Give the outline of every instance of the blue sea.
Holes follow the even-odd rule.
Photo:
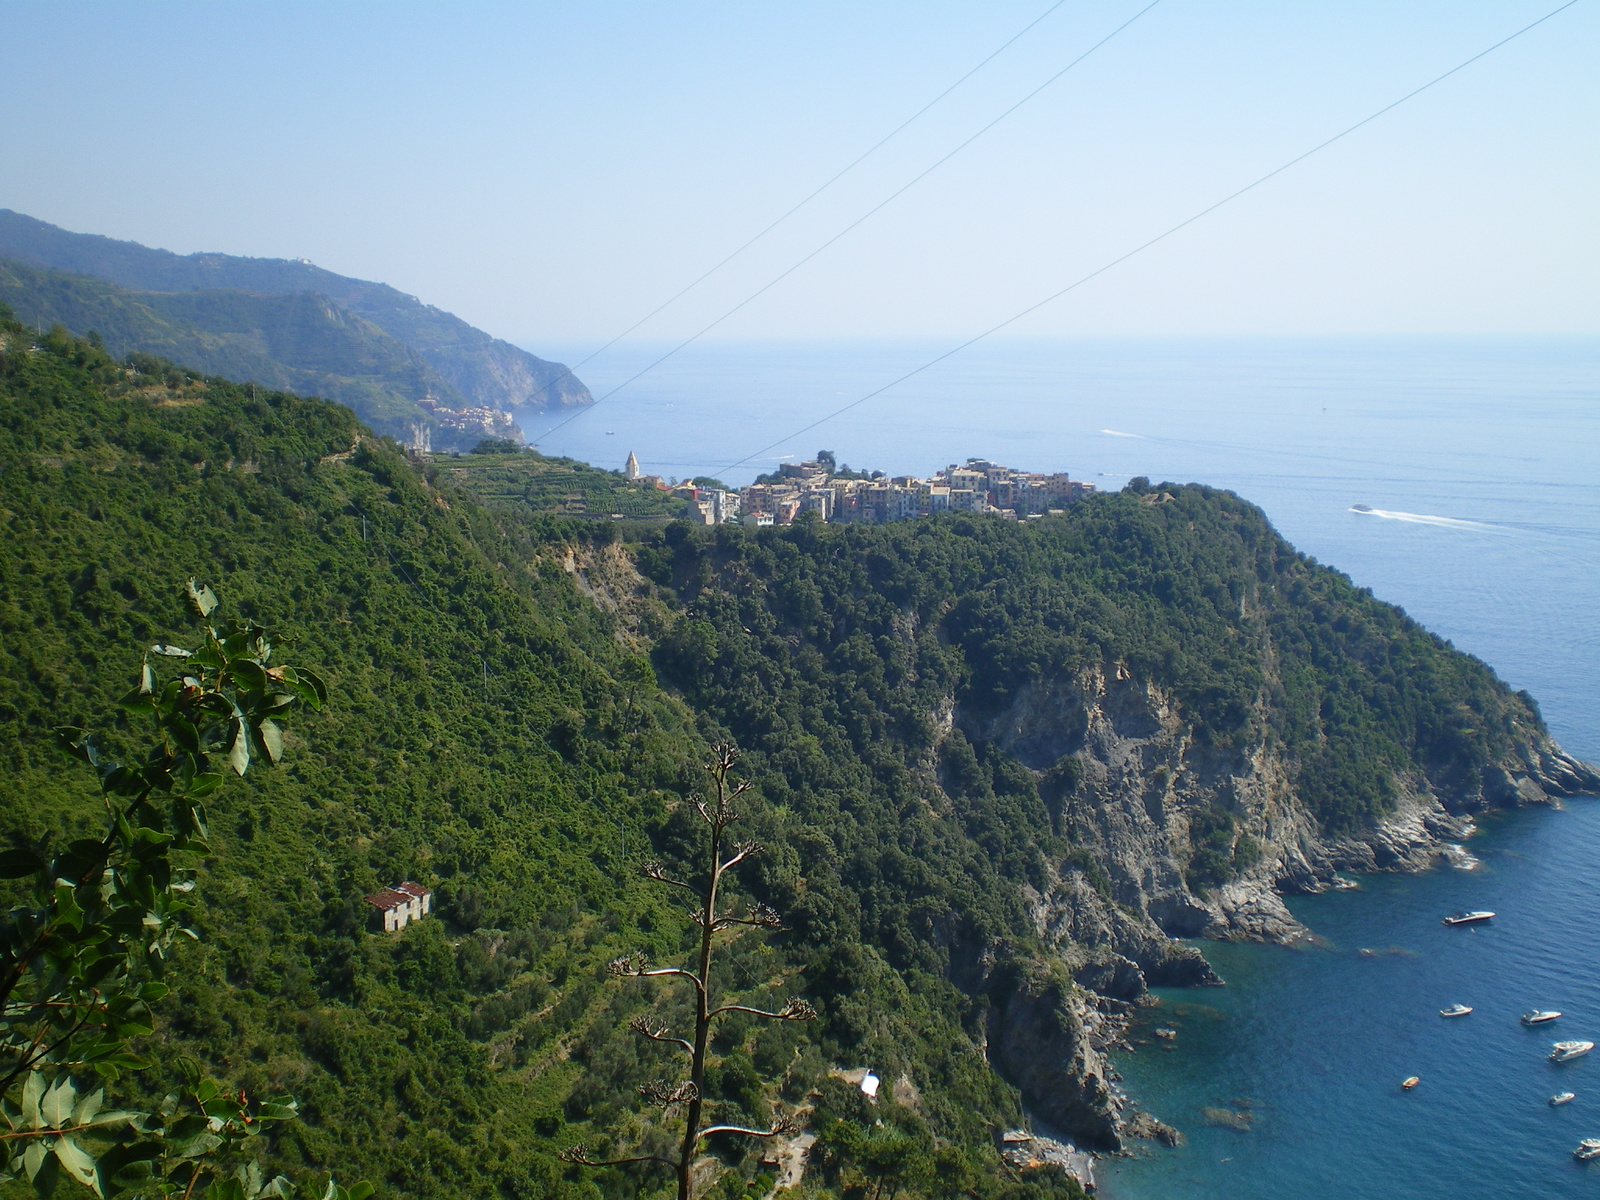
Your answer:
[[[1600,761],[1600,339],[1339,339],[997,341],[975,347],[799,436],[790,435],[943,352],[941,343],[864,341],[709,344],[690,348],[552,434],[550,419],[529,418],[523,428],[541,450],[619,468],[631,449],[649,472],[678,477],[714,475],[736,485],[782,461],[829,449],[850,466],[919,475],[972,456],[1088,480],[1109,491],[1136,475],[1229,488],[1262,507],[1282,535],[1536,695],[1552,732],[1571,754]],[[1314,949],[1204,944],[1227,988],[1164,992],[1139,1034],[1148,1043],[1116,1059],[1130,1092],[1189,1137],[1183,1148],[1102,1163],[1102,1193],[1114,1200],[1212,1200],[1562,1197],[1600,1195],[1600,1163],[1578,1165],[1570,1155],[1580,1137],[1600,1136],[1600,1054],[1556,1069],[1543,1060],[1554,1037],[1600,1038],[1600,801],[1573,799],[1563,811],[1528,811],[1489,818],[1469,848],[1481,865],[1411,877],[1363,877],[1359,890],[1291,900],[1292,909],[1324,942]],[[578,372],[598,397],[659,355],[662,346],[610,351]],[[1485,928],[1444,929],[1439,916],[1463,906],[1502,914]],[[1529,1031],[1515,1017],[1536,1004],[1566,1013],[1554,1027]],[[1475,1006],[1469,1018],[1442,1020],[1436,1010],[1455,1001]],[[1171,1047],[1144,1036],[1156,1023],[1179,1031]],[[538,346],[538,353],[577,360],[585,348]],[[1544,1103],[1558,1089],[1578,1093],[1564,1109]],[[1398,1081],[1415,1073],[1423,1083],[1405,1094]]]

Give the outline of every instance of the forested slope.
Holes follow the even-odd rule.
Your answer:
[[[7,759],[3,824],[32,834],[79,829],[96,805],[93,781],[63,766],[49,733],[58,723],[104,727],[152,641],[181,638],[190,624],[180,589],[191,574],[209,581],[232,613],[263,615],[296,634],[295,659],[321,665],[332,696],[326,713],[294,726],[281,771],[236,781],[211,806],[215,853],[202,875],[203,929],[163,1015],[161,1062],[181,1047],[253,1094],[279,1087],[300,1096],[304,1117],[277,1143],[273,1163],[293,1174],[329,1167],[396,1197],[593,1195],[594,1182],[554,1157],[562,1146],[628,1125],[638,1085],[665,1069],[623,1026],[652,997],[609,982],[604,964],[631,948],[670,958],[689,924],[677,907],[637,880],[637,865],[655,851],[673,861],[692,845],[673,810],[699,779],[704,748],[692,713],[657,690],[645,646],[581,594],[561,565],[573,533],[613,528],[534,518],[504,533],[467,496],[441,494],[392,447],[362,439],[348,410],[169,369],[141,372],[74,338],[0,326],[0,719]],[[901,1159],[932,1162],[934,1131],[965,1148],[962,1170],[1000,1187],[986,1124],[1018,1119],[1016,1096],[987,1069],[972,1033],[972,1001],[934,978],[911,995],[844,914],[826,954],[738,942],[729,953],[730,996],[764,997],[773,986],[814,997],[828,1020],[764,1037],[737,1025],[716,1046],[716,1090],[758,1111],[782,1092],[799,1101],[835,1061],[916,1077],[922,1114],[906,1108]],[[367,934],[362,894],[407,877],[435,887],[441,917],[389,938]],[[767,871],[792,879],[786,829],[763,804],[750,822],[777,846]],[[637,1195],[635,1176],[600,1174],[607,1196]]]
[[[1132,491],[1026,525],[958,517],[880,527],[664,528],[542,515],[511,490],[484,508],[440,470],[372,438],[339,406],[241,386],[0,323],[0,701],[6,828],[68,832],[93,813],[94,791],[52,749],[52,725],[107,726],[146,646],[184,634],[183,580],[205,579],[234,614],[262,616],[298,635],[293,660],[320,667],[331,688],[327,711],[296,723],[278,771],[229,783],[212,806],[215,853],[201,876],[205,939],[188,951],[154,1046],[162,1063],[183,1049],[253,1095],[277,1086],[300,1096],[305,1116],[275,1143],[272,1163],[298,1175],[332,1167],[393,1197],[645,1195],[662,1177],[569,1166],[555,1152],[574,1141],[626,1146],[651,1137],[635,1089],[671,1070],[625,1026],[646,1007],[681,1018],[682,994],[609,978],[604,964],[635,947],[670,962],[692,930],[682,911],[636,875],[649,856],[692,872],[698,843],[682,794],[700,786],[707,743],[731,736],[756,782],[744,828],[767,845],[741,884],[785,916],[786,933],[729,940],[724,998],[806,997],[819,1021],[759,1027],[731,1020],[715,1044],[707,1088],[730,1118],[806,1109],[820,1137],[804,1186],[818,1196],[877,1179],[903,1196],[1072,1196],[1060,1173],[1002,1169],[992,1137],[1023,1117],[1018,1090],[1085,1141],[1110,1147],[1141,1131],[1098,1055],[1150,975],[1203,980],[1199,956],[1163,934],[1184,903],[1226,915],[1217,894],[1295,863],[1327,873],[1313,843],[1363,838],[1398,804],[1500,800],[1495,771],[1525,791],[1585,781],[1548,741],[1534,709],[1482,667],[1287,546],[1249,504],[1201,487]],[[392,936],[367,933],[362,894],[409,877],[436,889],[439,917]],[[728,1139],[717,1196],[763,1195],[758,1147]],[[867,1065],[887,1081],[876,1107],[828,1071]]]
[[[172,293],[131,291],[92,277],[64,274],[0,258],[0,298],[23,323],[42,330],[58,323],[79,334],[94,333],[115,358],[138,351],[181,363],[199,371],[265,387],[324,397],[348,406],[369,426],[400,439],[408,439],[413,426],[432,427],[441,449],[451,437],[417,401],[430,397],[446,407],[465,408],[468,402],[414,350],[367,321],[313,293],[268,295],[232,290]]]
[[[1486,667],[1282,541],[1255,507],[1213,488],[1136,483],[1127,491],[1073,506],[1060,517],[1025,523],[963,517],[873,527],[799,524],[792,529],[691,537],[664,530],[638,552],[639,564],[685,611],[656,648],[664,677],[756,754],[764,791],[812,821],[851,829],[848,883],[876,943],[892,950],[896,964],[926,966],[939,945],[953,966],[985,947],[1025,905],[1032,923],[1095,931],[1150,973],[1192,978],[1192,969],[1146,937],[1111,928],[1126,923],[1088,891],[1151,918],[1171,935],[1275,936],[1292,928],[1272,887],[1325,887],[1336,868],[1425,864],[1451,821],[1492,803],[1519,803],[1597,786],[1600,777],[1553,746],[1530,697],[1513,693]],[[1413,843],[1395,850],[1390,818],[1421,811]],[[960,853],[942,861],[915,841],[953,830]],[[896,887],[881,888],[886,863],[896,866]],[[1281,930],[1263,929],[1265,903]]]

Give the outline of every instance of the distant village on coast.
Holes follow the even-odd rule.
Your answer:
[[[839,467],[832,452],[822,451],[815,460],[781,464],[775,474],[761,476],[749,486],[735,490],[688,482],[674,485],[644,471],[634,453],[629,454],[623,474],[627,481],[658,488],[688,501],[688,517],[706,525],[740,523],[751,526],[789,525],[803,513],[815,513],[819,520],[878,524],[955,511],[1019,520],[1040,518],[1094,493],[1093,483],[1070,480],[1066,473],[1035,473],[1015,469],[983,459],[968,459],[964,466],[952,464],[926,478],[850,471]]]

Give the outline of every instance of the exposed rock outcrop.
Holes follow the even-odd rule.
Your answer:
[[[1071,677],[1062,676],[1026,686],[997,715],[955,711],[951,719],[973,742],[991,742],[1036,772],[1060,825],[1104,873],[1097,890],[1071,863],[1060,864],[1047,890],[1026,895],[1040,932],[1056,940],[1110,947],[1138,966],[1151,983],[1213,982],[1200,957],[1171,942],[1172,936],[1293,942],[1306,934],[1281,900],[1281,893],[1317,892],[1332,885],[1335,871],[1420,870],[1432,866],[1475,830],[1470,815],[1492,807],[1556,802],[1559,796],[1600,791],[1600,771],[1567,755],[1544,733],[1529,731],[1508,755],[1467,776],[1445,764],[1436,777],[1397,778],[1398,805],[1384,820],[1358,833],[1329,838],[1294,792],[1292,767],[1261,721],[1255,735],[1223,750],[1200,739],[1168,694],[1117,664],[1106,664]],[[1190,874],[1197,823],[1219,818],[1229,823],[1236,876],[1224,882],[1194,880]]]
[[[1023,886],[1024,898],[1040,939],[1054,950],[1054,962],[1002,972],[991,987],[989,1050],[994,1065],[1021,1090],[1028,1108],[1079,1142],[1101,1151],[1121,1150],[1131,1137],[1171,1143],[1182,1135],[1134,1108],[1117,1091],[1103,1051],[1121,1038],[1128,1011],[1146,999],[1147,986],[1221,983],[1198,950],[1178,937],[1293,942],[1309,937],[1281,897],[1337,887],[1336,871],[1424,870],[1443,858],[1470,860],[1458,844],[1474,832],[1473,814],[1491,807],[1552,803],[1561,795],[1600,791],[1600,772],[1567,756],[1543,733],[1531,733],[1510,755],[1462,778],[1442,768],[1437,778],[1396,779],[1398,802],[1388,817],[1358,833],[1329,838],[1294,792],[1291,766],[1264,730],[1241,746],[1222,751],[1201,740],[1165,692],[1112,663],[1096,669],[1024,687],[999,714],[976,714],[953,708],[945,719],[974,742],[991,742],[1035,772],[1060,828],[1088,853],[1050,865],[1043,887]],[[1189,869],[1206,820],[1233,840],[1232,879],[1195,881]]]
[[[1056,964],[1037,962],[1008,968],[995,987],[989,1016],[988,1043],[990,1060],[1001,1073],[1022,1091],[1028,1106],[1056,1128],[1082,1144],[1103,1152],[1123,1149],[1122,1115],[1123,1101],[1109,1082],[1109,1069],[1093,1035],[1102,1018],[1080,987]]]

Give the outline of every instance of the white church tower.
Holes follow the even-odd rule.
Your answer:
[[[634,452],[630,451],[624,470],[624,478],[630,481],[634,481],[640,478],[642,472],[636,456]]]

